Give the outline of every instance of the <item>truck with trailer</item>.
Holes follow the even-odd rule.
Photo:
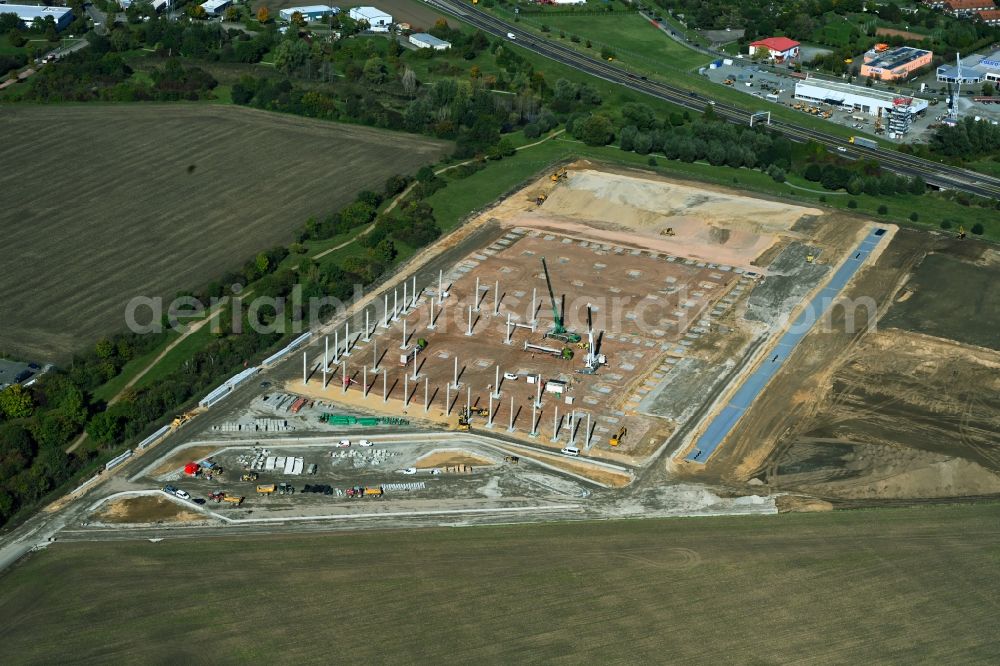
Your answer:
[[[878,149],[878,143],[874,140],[862,137],[856,136],[851,136],[850,141],[852,144],[868,148],[874,150]]]

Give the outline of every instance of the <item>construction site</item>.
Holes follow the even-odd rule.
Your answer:
[[[342,526],[429,524],[447,515],[461,524],[618,517],[771,513],[781,510],[820,510],[866,502],[1000,494],[1000,456],[992,434],[1000,406],[985,396],[965,396],[937,367],[967,375],[971,386],[995,383],[998,355],[993,303],[997,253],[955,238],[936,237],[842,214],[659,178],[642,172],[607,170],[580,163],[549,172],[485,210],[412,260],[400,274],[359,300],[343,315],[209,394],[201,407],[166,426],[154,458],[89,509],[83,530],[146,529],[175,523],[289,528],[298,521],[333,521]],[[919,373],[939,397],[928,403],[913,376]],[[978,285],[976,299],[958,285]]]

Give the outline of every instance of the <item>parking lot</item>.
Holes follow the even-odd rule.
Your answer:
[[[734,65],[723,65],[715,69],[705,69],[706,77],[720,85],[726,85],[725,80],[733,81],[730,86],[762,101],[759,110],[768,111],[772,104],[779,104],[856,130],[867,135],[874,135],[876,117],[867,113],[855,112],[845,112],[827,104],[804,103],[794,99],[795,82],[801,79],[790,74],[782,74],[749,62],[734,60]],[[924,138],[933,124],[939,122],[948,111],[945,101],[933,102],[940,97],[928,90],[923,97],[931,103],[926,112],[914,120],[911,130],[900,142],[910,142]],[[963,106],[969,106],[973,102],[962,99]],[[879,136],[888,140],[887,132]],[[985,108],[981,103],[975,106]]]

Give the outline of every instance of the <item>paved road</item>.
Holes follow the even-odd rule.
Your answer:
[[[814,323],[822,317],[881,240],[885,230],[877,229],[861,242],[854,252],[835,273],[824,288],[814,296],[757,369],[745,379],[740,387],[720,413],[715,417],[698,440],[695,447],[687,457],[687,461],[704,464],[729,434],[792,353],[797,345],[811,329]]]
[[[610,63],[593,58],[552,40],[539,37],[460,0],[425,0],[428,4],[453,15],[489,34],[503,38],[510,34],[515,36],[515,44],[578,70],[642,93],[697,111],[702,111],[711,99],[697,93],[633,75]],[[993,198],[1000,198],[1000,179],[971,171],[934,162],[891,150],[873,150],[853,145],[846,139],[783,121],[772,121],[770,127],[796,141],[814,140],[826,146],[829,150],[844,149],[848,155],[858,158],[874,159],[887,169],[908,176],[920,176],[931,185]],[[723,103],[715,103],[714,110],[717,115],[734,123],[747,124],[751,115],[749,111]]]

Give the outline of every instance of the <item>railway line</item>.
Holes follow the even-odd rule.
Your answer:
[[[517,45],[560,63],[637,92],[649,95],[684,108],[702,112],[707,104],[712,104],[717,115],[728,121],[742,124],[749,123],[752,112],[735,106],[713,101],[704,95],[623,71],[614,65],[578,52],[573,49],[537,36],[460,0],[426,0],[427,4],[450,14],[491,35],[505,39],[512,34]],[[931,186],[965,192],[991,198],[1000,198],[1000,179],[957,167],[938,163],[896,151],[874,150],[852,144],[847,139],[784,121],[771,121],[769,127],[798,142],[815,141],[832,150],[843,149],[848,156],[860,159],[874,159],[886,168],[898,174],[914,177],[919,176]]]

